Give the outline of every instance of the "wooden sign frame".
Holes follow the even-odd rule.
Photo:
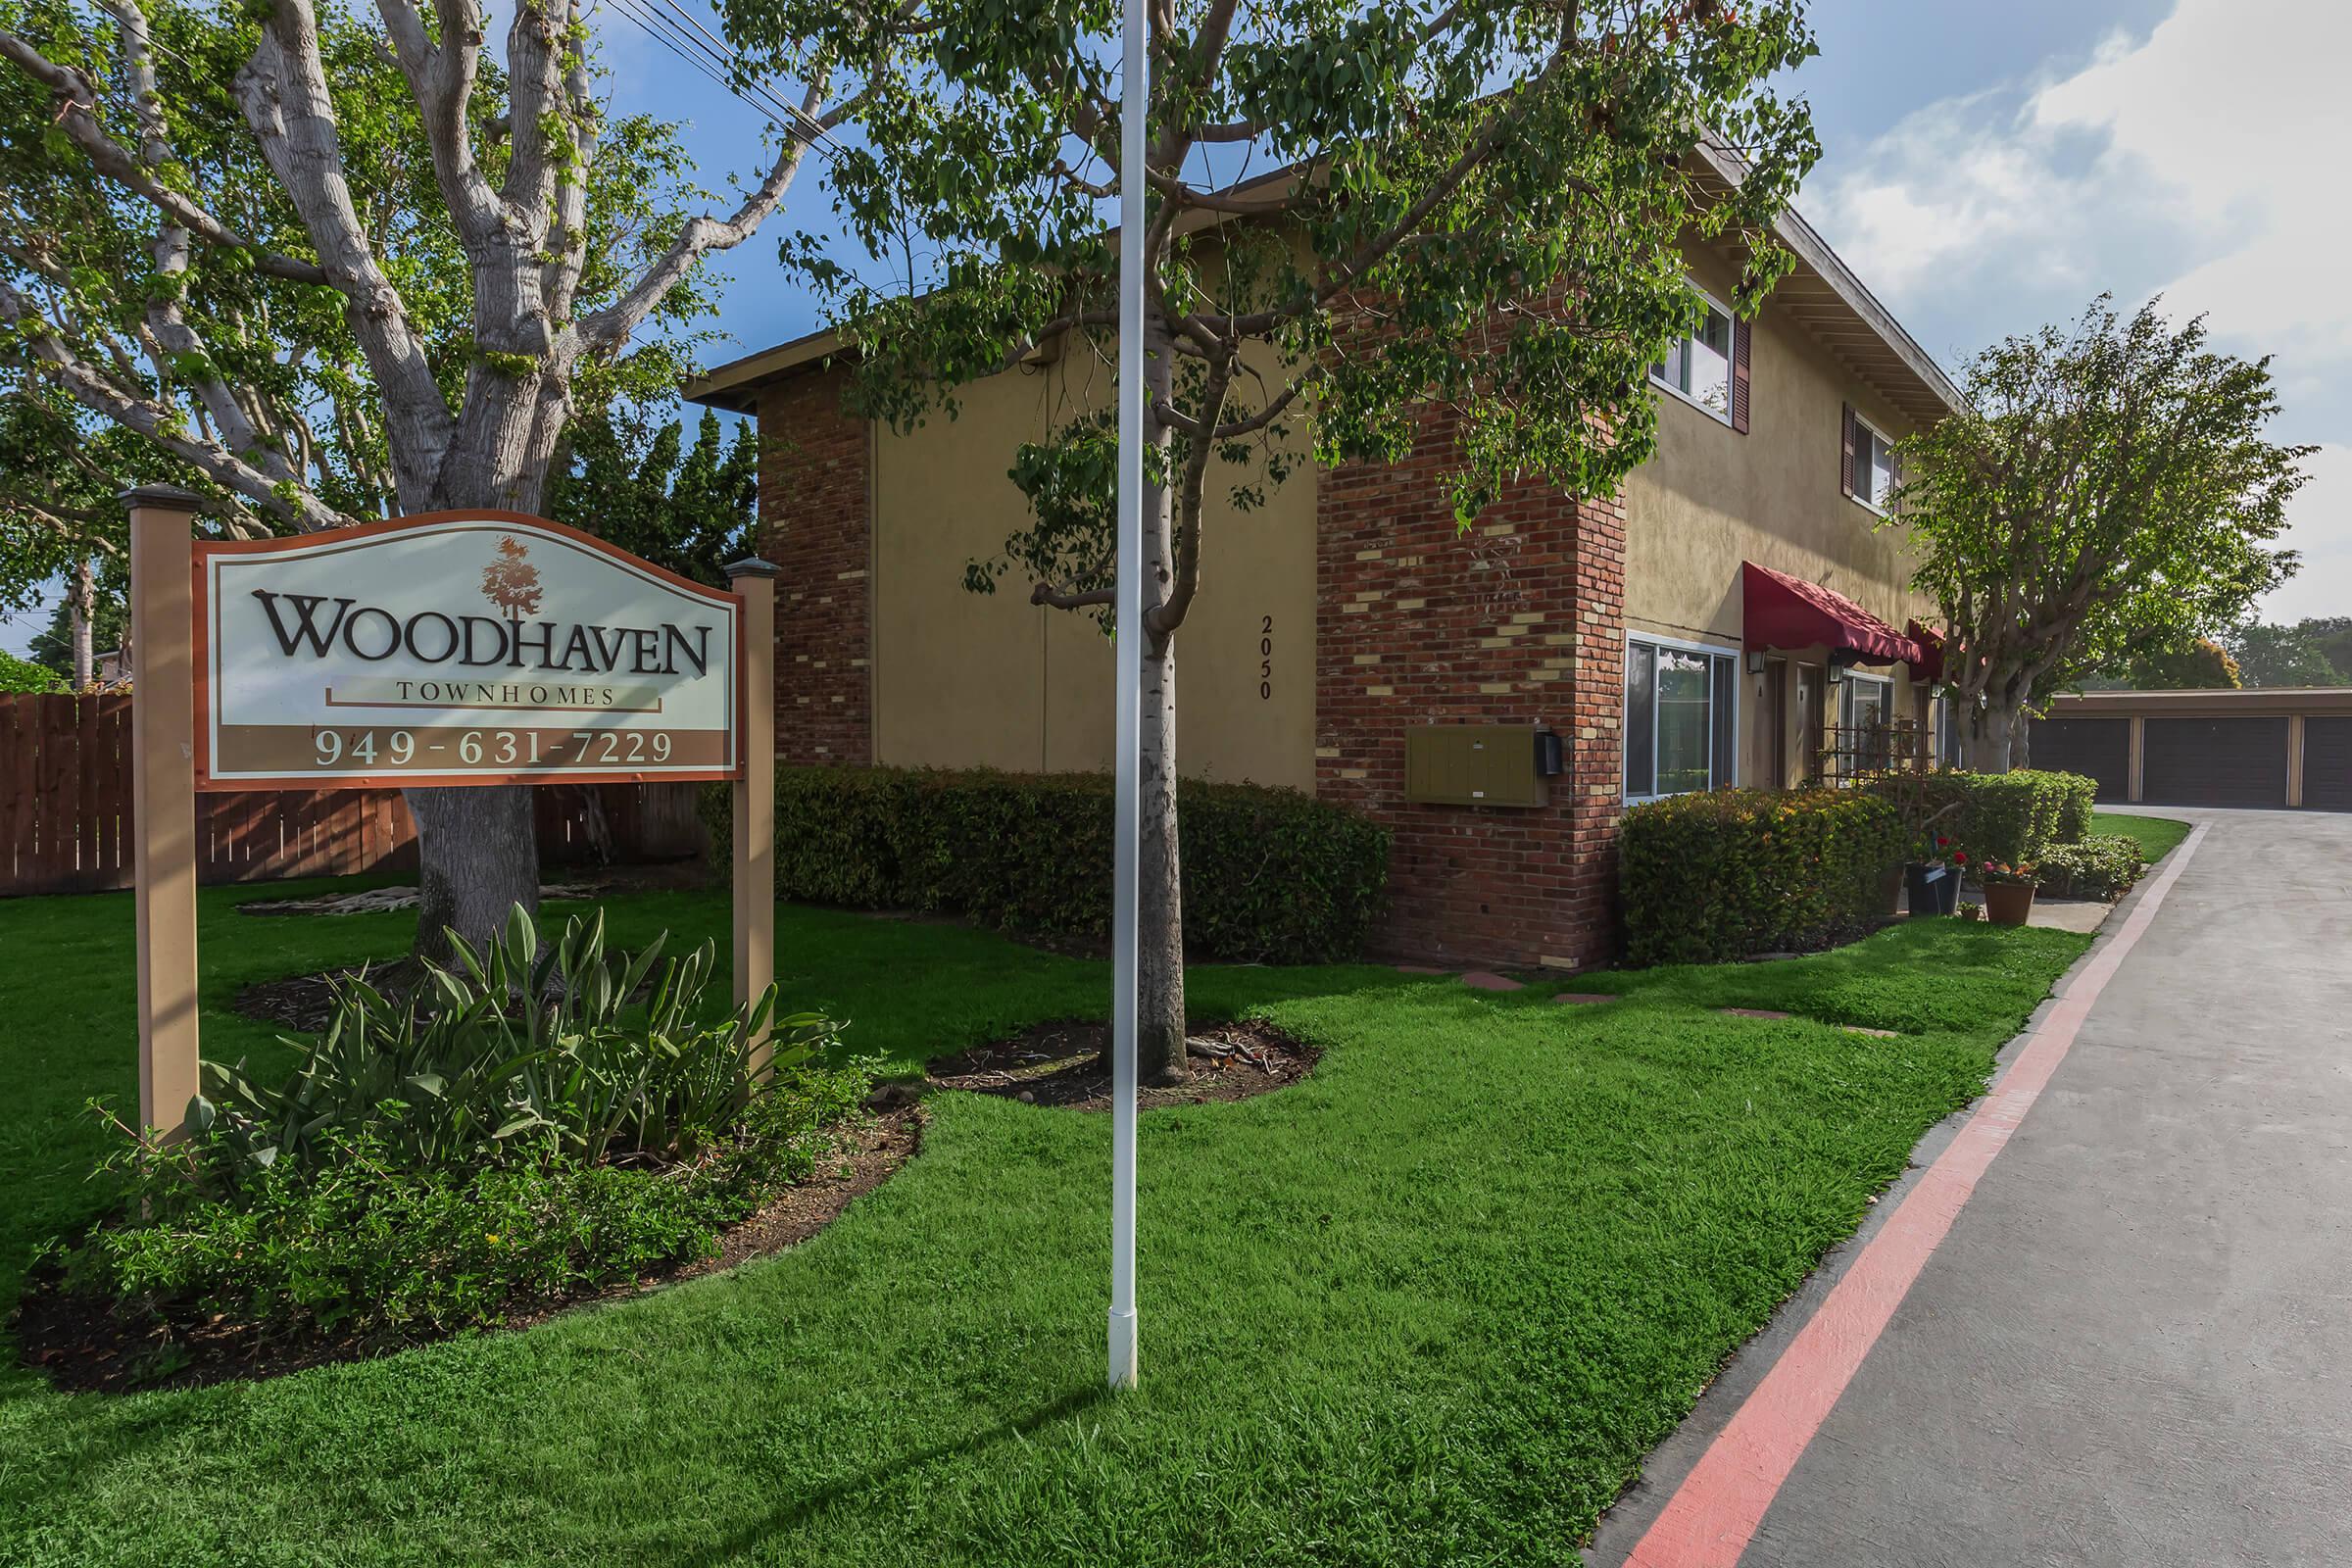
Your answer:
[[[747,710],[745,594],[714,589],[636,557],[576,528],[535,515],[496,509],[419,514],[333,530],[253,541],[202,541],[192,547],[192,589],[196,787],[199,792],[281,789],[361,788],[726,781],[743,776],[745,760],[741,738]],[[500,534],[518,529],[552,537],[689,598],[724,608],[734,629],[730,668],[734,757],[726,765],[704,768],[525,767],[508,771],[474,768],[439,773],[394,767],[366,772],[260,774],[240,773],[215,779],[212,765],[217,606],[211,601],[210,564],[217,560],[303,558],[366,547],[368,542],[432,528]],[[545,706],[517,711],[545,713],[557,710]]]
[[[192,529],[204,498],[169,485],[124,492],[130,522],[133,822],[140,1125],[173,1138],[183,1130],[186,1107],[200,1091],[197,964],[195,795],[198,789],[443,787],[718,780],[732,785],[733,1000],[741,1007],[766,990],[773,973],[774,869],[774,565],[753,557],[726,567],[734,592],[710,589],[549,519],[494,510],[431,514],[283,540],[195,543]],[[612,769],[312,776],[210,778],[206,747],[204,572],[208,557],[328,548],[346,539],[431,524],[475,520],[527,526],[564,537],[732,610],[735,619],[734,757],[728,769],[672,769],[651,775]],[[754,1043],[753,1073],[766,1069],[768,1042]]]

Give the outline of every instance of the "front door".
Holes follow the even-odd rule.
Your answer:
[[[1749,777],[1765,788],[1784,789],[1788,785],[1788,759],[1789,718],[1788,664],[1784,658],[1766,657],[1759,679],[1757,712],[1751,737]]]

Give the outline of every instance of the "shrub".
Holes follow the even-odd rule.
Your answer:
[[[774,991],[711,1022],[706,993],[714,960],[710,945],[656,968],[663,942],[607,960],[602,917],[572,921],[543,954],[531,918],[517,906],[503,936],[478,953],[452,935],[457,969],[429,966],[416,996],[396,1004],[361,978],[338,981],[330,1023],[285,1081],[268,1089],[210,1063],[183,1141],[162,1146],[131,1131],[101,1168],[124,1189],[119,1217],[65,1252],[66,1288],[162,1311],[188,1309],[268,1325],[394,1338],[498,1321],[514,1305],[628,1279],[713,1250],[718,1232],[830,1156],[872,1085],[869,1065],[821,1066],[813,1058],[834,1028],[813,1014],[777,1021],[771,1070],[751,1079],[750,1043],[772,1013]]]
[[[2003,774],[1984,774],[1955,770],[1934,773],[1923,780],[1892,777],[1873,783],[1872,791],[1897,801],[1914,789],[1924,795],[1925,815],[1933,819],[1933,833],[1947,837],[1978,860],[1990,859],[2012,863],[2038,860],[2050,845],[2079,842],[2089,827],[2096,781],[2084,775],[2023,769]]]
[[[2074,844],[2053,845],[2045,851],[2038,866],[2038,888],[2054,896],[2116,901],[2136,884],[2146,867],[2142,848],[2137,840],[2126,835],[2093,835]]]
[[[0,651],[0,694],[35,694],[64,692],[67,688],[66,681],[49,668]]]
[[[664,946],[661,938],[638,955],[606,958],[603,915],[567,921],[561,938],[541,955],[534,921],[517,905],[502,937],[478,954],[453,931],[450,937],[459,971],[424,965],[426,984],[397,1004],[359,977],[338,978],[329,1022],[315,1044],[287,1040],[302,1055],[291,1075],[273,1088],[253,1085],[243,1066],[202,1065],[209,1092],[189,1108],[192,1127],[219,1130],[248,1166],[309,1162],[327,1140],[371,1136],[382,1157],[410,1168],[447,1167],[544,1152],[591,1163],[616,1153],[666,1160],[686,1158],[734,1121],[750,1097],[774,1080],[749,1081],[751,1044],[773,1011],[774,990],[715,1023],[704,1021],[714,955],[711,943],[663,965],[640,1004],[637,999]],[[772,1060],[789,1067],[834,1038],[831,1024],[813,1014],[776,1020]]]
[[[872,1081],[864,1067],[793,1069],[695,1161],[669,1166],[592,1164],[552,1152],[517,1163],[407,1168],[377,1128],[338,1129],[318,1141],[307,1163],[252,1165],[218,1125],[163,1152],[126,1140],[108,1166],[124,1183],[126,1222],[97,1230],[66,1258],[66,1289],[159,1310],[174,1306],[282,1329],[304,1328],[391,1340],[501,1322],[511,1311],[715,1252],[718,1232],[753,1213],[774,1190],[808,1177],[838,1150],[842,1123],[856,1116]]]
[[[1678,796],[1635,807],[1625,813],[1619,848],[1630,958],[1637,963],[1723,960],[1761,951],[1818,946],[1864,930],[1887,914],[1887,875],[1902,853],[1902,828],[1895,808],[1873,794],[1857,791],[1723,790]]]
[[[1112,819],[1111,782],[1103,775],[787,766],[777,769],[776,892],[781,899],[866,908],[910,908],[958,914],[1014,933],[1098,939],[1108,936]],[[1277,962],[1327,962],[1359,953],[1382,904],[1390,839],[1388,829],[1348,810],[1287,789],[1185,780],[1179,789],[1186,951],[1196,957]],[[725,855],[731,827],[725,787],[713,787],[702,800],[715,854]]]

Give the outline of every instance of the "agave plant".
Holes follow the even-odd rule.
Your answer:
[[[361,975],[333,980],[333,1012],[316,1042],[289,1041],[303,1059],[282,1085],[257,1087],[244,1068],[205,1064],[206,1091],[189,1107],[192,1129],[218,1132],[241,1165],[309,1159],[325,1144],[367,1129],[402,1163],[419,1168],[505,1158],[524,1151],[556,1152],[583,1160],[686,1160],[738,1121],[750,1101],[836,1037],[836,1025],[815,1012],[774,1017],[775,988],[713,1022],[705,999],[716,964],[712,942],[663,962],[666,933],[637,954],[606,954],[604,913],[567,920],[559,940],[544,946],[529,912],[516,906],[502,936],[477,950],[452,932],[452,966],[426,965],[425,982],[404,1001],[394,1002]],[[763,1034],[771,1037],[764,1066],[756,1053]]]

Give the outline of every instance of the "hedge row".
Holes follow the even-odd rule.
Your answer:
[[[2145,867],[2142,848],[2137,840],[2126,835],[2087,835],[2078,843],[2049,845],[2035,863],[2038,890],[2053,896],[2115,901],[2136,884]]]
[[[1007,932],[1092,939],[1108,936],[1113,828],[1111,783],[1104,775],[784,766],[776,777],[776,889],[779,899],[864,908],[906,908],[954,913]],[[1330,962],[1359,954],[1383,902],[1390,845],[1389,830],[1350,811],[1288,789],[1185,781],[1179,784],[1178,803],[1187,953],[1195,957],[1266,962]],[[714,785],[701,799],[718,863],[723,863],[732,831],[726,787]]]
[[[1956,770],[1934,773],[1925,780],[1891,779],[1878,787],[1888,794],[1924,787],[1928,810],[1935,819],[1932,831],[1950,839],[1974,858],[2013,862],[2039,860],[2051,846],[2080,843],[2090,827],[2096,780],[2082,775],[2044,770],[2019,770],[2001,774],[1982,774]]]
[[[1780,792],[1738,788],[1676,796],[1634,807],[1624,816],[1619,849],[1630,959],[1638,963],[1720,961],[1758,952],[1820,946],[1865,930],[1888,915],[1890,872],[1903,856],[1902,825],[1892,805],[1860,791]]]

